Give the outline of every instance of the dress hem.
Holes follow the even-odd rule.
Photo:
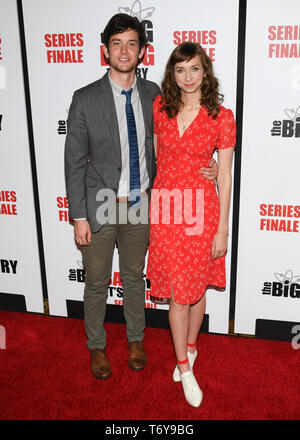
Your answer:
[[[208,289],[213,289],[218,291],[221,292],[225,291],[226,287],[227,286],[220,286],[208,284],[205,289],[203,293],[196,301],[192,303],[188,302],[184,302],[176,301],[177,303],[185,305],[191,305],[196,303],[202,299]],[[150,299],[152,303],[164,305],[170,303],[171,296],[156,296],[152,294],[150,294]]]

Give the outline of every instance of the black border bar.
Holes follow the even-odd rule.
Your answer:
[[[25,98],[27,119],[28,134],[32,177],[33,191],[35,209],[35,213],[38,245],[40,262],[41,278],[44,303],[44,311],[45,309],[45,303],[48,299],[48,294],[46,273],[42,230],[40,204],[38,188],[38,184],[35,152],[33,128],[31,105],[27,57],[23,11],[22,0],[17,0],[18,19],[19,23],[20,40],[23,74]]]
[[[246,29],[246,20],[247,0],[240,0],[239,5],[239,18],[238,41],[237,79],[236,113],[236,123],[237,129],[236,146],[234,166],[233,204],[232,223],[231,264],[230,295],[229,318],[234,320],[235,316],[236,285],[237,273],[238,244],[239,226],[240,189],[241,173],[242,140],[243,118],[244,88],[244,77],[245,55]]]

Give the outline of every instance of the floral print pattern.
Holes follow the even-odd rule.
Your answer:
[[[175,301],[182,304],[194,304],[204,295],[207,287],[225,288],[226,283],[225,270],[225,256],[212,260],[211,255],[212,240],[217,231],[219,219],[219,201],[214,183],[200,174],[199,169],[207,166],[216,148],[223,149],[235,146],[236,128],[232,111],[221,106],[219,116],[213,120],[205,107],[201,107],[196,117],[180,138],[176,117],[170,119],[165,112],[161,112],[161,96],[157,96],[153,104],[154,132],[158,137],[157,158],[157,173],[152,191],[150,207],[150,238],[147,271],[147,276],[151,284],[151,296],[159,298],[171,298],[171,284]],[[202,233],[195,234],[191,233],[193,225],[190,220],[198,217],[199,222],[203,227]],[[175,194],[181,194],[183,198],[170,197],[169,201],[157,195],[163,190]],[[169,220],[163,212],[164,207],[168,212],[168,203],[170,203]],[[193,197],[184,197],[187,192]],[[187,216],[187,212],[192,213],[193,217]],[[195,226],[198,221],[194,220]]]

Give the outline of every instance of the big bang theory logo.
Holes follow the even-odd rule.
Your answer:
[[[119,306],[123,306],[124,302],[123,297],[123,287],[120,275],[120,272],[116,271],[112,273],[112,275],[108,287],[108,294],[109,302],[115,305]],[[69,281],[74,282],[81,283],[85,283],[86,274],[85,270],[81,261],[77,261],[77,267],[69,269],[68,277]],[[146,279],[144,274],[145,282],[145,308],[157,309],[157,305],[150,301],[150,283],[148,279]]]
[[[284,108],[285,119],[274,120],[272,128],[270,131],[271,132],[271,136],[275,137],[292,138],[300,138],[300,105],[298,105],[297,108]]]
[[[154,66],[155,64],[154,32],[154,28],[153,23],[149,18],[154,14],[155,8],[151,7],[143,9],[140,0],[135,0],[131,7],[119,7],[118,12],[127,14],[138,18],[144,28],[147,38],[148,42],[142,62],[139,65],[136,70],[136,75],[142,77],[145,79],[147,79],[148,70],[149,66]],[[105,60],[103,48],[105,47],[102,43],[100,46],[100,62],[101,66],[107,66],[109,69],[109,65]]]
[[[261,291],[263,295],[269,295],[273,297],[287,298],[291,298],[295,299],[300,298],[300,276],[294,274],[292,270],[288,270],[284,273],[276,273],[274,274],[276,281],[268,281],[264,282],[263,287]]]

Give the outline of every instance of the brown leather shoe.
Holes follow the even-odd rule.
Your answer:
[[[106,379],[112,374],[110,365],[108,359],[105,354],[104,350],[98,349],[92,349],[90,350],[91,356],[91,365],[90,363],[91,372],[93,376],[99,379]]]
[[[147,360],[142,341],[137,341],[135,342],[129,342],[129,348],[130,352],[129,359],[128,363],[129,367],[135,370],[141,370],[145,368],[147,361]]]

